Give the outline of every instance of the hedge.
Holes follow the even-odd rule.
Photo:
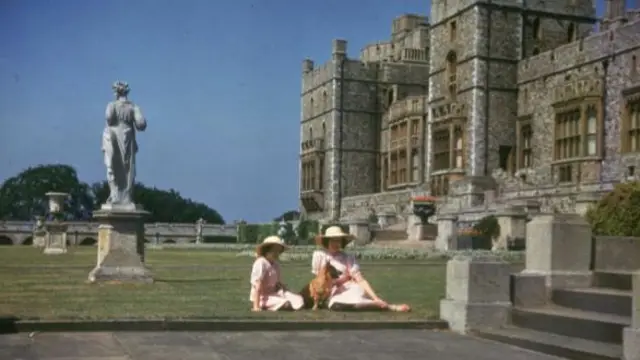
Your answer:
[[[264,240],[267,236],[278,235],[278,231],[280,230],[280,225],[277,221],[272,223],[262,224],[250,224],[242,223],[238,225],[238,233],[237,242],[244,244],[256,244]],[[283,240],[288,244],[297,245],[305,245],[313,243],[313,238],[318,232],[319,225],[317,221],[309,220],[300,220],[296,229],[299,236],[296,236],[296,232],[289,222],[288,224],[288,228]]]
[[[587,211],[586,218],[591,224],[594,235],[611,236],[627,236],[640,237],[640,182],[635,181],[616,185],[612,191],[608,193],[594,206]]]

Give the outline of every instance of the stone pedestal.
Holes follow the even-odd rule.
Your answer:
[[[153,282],[152,273],[145,267],[144,258],[145,242],[144,235],[144,219],[150,214],[143,210],[122,210],[104,208],[94,213],[94,217],[99,223],[97,265],[89,274],[89,282],[136,282],[149,283]]]
[[[67,231],[68,225],[62,222],[55,221],[51,221],[45,225],[46,232],[45,239],[45,243],[44,254],[49,254],[54,255],[59,254],[63,254],[67,252]]]
[[[436,250],[443,251],[449,250],[451,242],[455,242],[455,238],[457,235],[457,216],[453,215],[438,215],[437,218],[438,234],[435,242],[435,246]]]
[[[395,222],[396,215],[392,213],[384,212],[383,213],[377,214],[377,222],[381,229],[384,229],[396,223]]]
[[[33,247],[41,248],[45,247],[47,231],[45,230],[37,230],[33,232],[33,244],[32,242]]]
[[[349,233],[355,237],[354,240],[355,245],[364,245],[368,244],[371,240],[371,234],[369,226],[369,222],[365,219],[359,219],[357,220],[352,220],[348,222],[349,228]]]
[[[623,360],[640,360],[640,271],[636,271],[633,275],[632,282],[632,294],[633,298],[632,305],[632,321],[631,326],[625,328],[623,332]]]
[[[536,215],[526,226],[526,267],[523,273],[544,275],[546,279],[546,286],[551,289],[556,288],[587,287],[591,286],[591,273],[590,269],[591,257],[591,249],[589,245],[592,236],[591,227],[581,215],[573,214],[558,214],[548,215]]]
[[[500,234],[493,244],[492,250],[503,250],[507,249],[510,241],[525,240],[526,232],[527,214],[522,207],[514,206],[507,206],[495,214],[500,228]]]
[[[509,299],[510,293],[510,277],[511,267],[509,263],[492,256],[475,257],[467,256],[457,256],[447,263],[446,288],[446,298],[440,301],[440,317],[449,323],[450,329],[461,334],[474,329],[502,327],[506,325],[509,319],[511,304]]]

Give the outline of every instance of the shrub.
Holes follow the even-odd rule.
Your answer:
[[[640,237],[640,182],[635,182],[617,184],[613,190],[607,194],[594,206],[587,211],[586,217],[590,224],[595,235],[613,236],[629,236]]]
[[[477,223],[473,227],[473,229],[479,232],[482,236],[493,240],[500,236],[500,226],[497,219],[494,215],[490,215],[484,217]]]

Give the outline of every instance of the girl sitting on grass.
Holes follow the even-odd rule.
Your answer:
[[[316,236],[316,243],[322,248],[313,252],[312,263],[312,273],[317,274],[323,264],[329,264],[338,272],[327,307],[332,310],[356,310],[361,309],[394,311],[395,312],[410,312],[410,307],[405,304],[388,304],[377,295],[360,270],[354,256],[347,254],[342,250],[354,239],[351,234],[344,233],[339,226],[331,226],[322,234]]]
[[[253,265],[251,273],[251,281],[250,300],[252,304],[252,311],[271,310],[269,311],[288,310],[298,310],[302,308],[304,304],[303,298],[299,295],[288,291],[286,287],[281,281],[281,274],[278,259],[281,253],[286,250],[286,246],[283,240],[277,236],[269,236],[256,248],[257,258]]]

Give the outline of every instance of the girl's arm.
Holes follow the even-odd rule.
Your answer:
[[[254,285],[256,290],[256,295],[253,302],[252,310],[254,311],[258,311],[262,309],[261,305],[260,304],[263,298],[263,290],[262,281],[259,281]]]
[[[355,261],[355,259],[353,259],[351,264],[348,268],[347,274],[349,273],[352,279],[361,286],[365,293],[373,300],[377,302],[384,302],[375,292],[370,284],[362,274],[360,270],[359,266]]]
[[[255,290],[255,296],[253,300],[252,309],[254,311],[258,311],[262,308],[261,303],[264,297],[264,287],[263,283],[265,271],[264,267],[264,263],[263,259],[259,258],[254,262],[251,273],[251,284]]]

